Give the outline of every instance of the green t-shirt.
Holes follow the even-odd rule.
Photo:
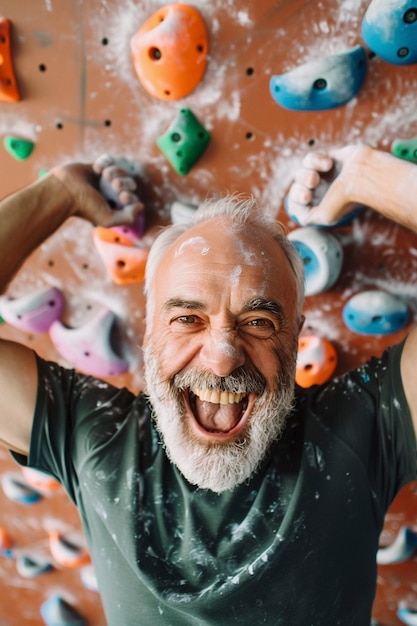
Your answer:
[[[297,407],[282,437],[274,446],[260,471],[247,483],[220,495],[191,486],[168,460],[153,426],[146,398],[38,359],[39,389],[28,464],[55,476],[64,486],[79,509],[95,568],[109,626],[205,625],[360,626],[369,626],[376,585],[376,552],[386,510],[401,486],[416,477],[416,443],[399,373],[401,345],[322,388],[299,392]]]

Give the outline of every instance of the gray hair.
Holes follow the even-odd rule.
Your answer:
[[[177,224],[166,227],[156,239],[151,248],[147,262],[145,277],[145,293],[147,297],[147,316],[149,320],[152,313],[151,293],[153,282],[158,265],[164,255],[175,241],[192,227],[218,217],[223,217],[228,219],[236,225],[241,227],[247,225],[258,226],[268,231],[284,253],[293,271],[296,286],[298,307],[297,314],[300,319],[304,298],[304,265],[302,259],[294,245],[287,237],[283,224],[271,216],[262,211],[254,198],[236,194],[232,194],[218,199],[206,199],[195,212],[191,221],[183,224]]]

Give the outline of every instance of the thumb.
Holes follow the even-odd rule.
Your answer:
[[[318,205],[312,206],[306,219],[306,224],[315,224],[331,225],[339,221],[345,215],[351,211],[354,205],[349,199],[346,190],[344,182],[338,176],[331,184]]]

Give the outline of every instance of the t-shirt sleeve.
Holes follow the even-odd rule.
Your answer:
[[[28,457],[11,453],[18,463],[30,466],[50,474],[65,487],[71,499],[76,503],[78,487],[78,474],[77,467],[88,452],[91,445],[99,445],[99,438],[108,439],[120,426],[120,420],[129,413],[129,408],[134,400],[134,395],[126,389],[120,389],[101,380],[66,369],[53,362],[46,361],[37,356],[38,378],[38,389]]]
[[[410,412],[403,387],[400,369],[401,356],[404,342],[385,350],[381,358],[373,358],[363,365],[328,384],[317,396],[313,404],[315,412],[321,416],[323,420],[357,455],[365,466],[373,488],[383,510],[387,509],[397,493],[406,483],[416,479],[416,439]]]

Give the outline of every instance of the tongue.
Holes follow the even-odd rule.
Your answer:
[[[195,409],[197,419],[200,425],[206,430],[210,432],[227,432],[234,428],[238,423],[242,415],[242,403],[226,404],[216,404],[200,400],[197,396],[196,398]]]

